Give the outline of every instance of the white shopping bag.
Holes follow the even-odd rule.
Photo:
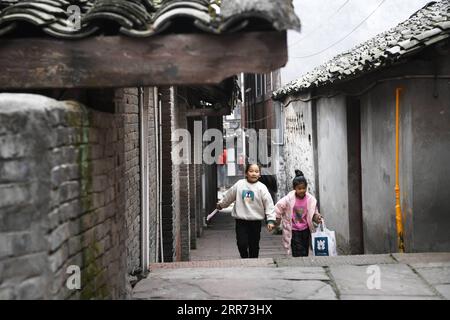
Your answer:
[[[312,247],[314,256],[337,256],[335,232],[330,230],[326,228],[324,220],[315,231],[311,236],[312,240]]]

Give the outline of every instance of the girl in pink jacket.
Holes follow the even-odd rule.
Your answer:
[[[293,181],[293,190],[275,204],[275,211],[277,220],[277,224],[282,223],[283,245],[286,249],[288,254],[292,251],[292,257],[308,256],[310,244],[311,233],[315,231],[314,223],[322,223],[322,217],[319,213],[317,207],[317,201],[314,196],[307,192],[307,182],[303,174],[300,170],[295,170],[296,175]]]

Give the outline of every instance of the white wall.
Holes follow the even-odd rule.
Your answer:
[[[311,102],[306,103],[297,101],[289,104],[285,109],[285,127],[284,164],[286,179],[284,188],[285,192],[292,190],[292,180],[295,176],[295,170],[298,169],[302,171],[307,179],[309,192],[316,195],[316,185],[314,177],[315,171],[314,167],[313,148]],[[283,191],[283,185],[279,188]]]

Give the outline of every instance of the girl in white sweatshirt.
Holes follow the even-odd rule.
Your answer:
[[[227,191],[223,198],[217,205],[218,210],[228,207],[231,203],[235,202],[232,214],[236,221],[236,234],[237,244],[241,258],[258,258],[261,226],[263,220],[267,215],[267,227],[268,231],[272,231],[275,225],[276,219],[273,201],[271,196],[266,186],[258,180],[260,176],[260,167],[256,164],[250,164],[246,166],[245,175],[246,178],[238,181]]]

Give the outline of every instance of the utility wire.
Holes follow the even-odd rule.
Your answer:
[[[350,2],[350,0],[346,0],[335,12],[325,19],[326,23],[324,23],[317,25],[313,27],[313,31],[307,34],[303,37],[299,39],[299,40],[292,44],[288,45],[288,48],[293,47],[300,43],[318,30],[325,25],[349,2]]]
[[[367,20],[377,11],[386,0],[382,0],[374,10],[364,19],[354,28],[351,31],[351,32],[346,35],[342,38],[332,44],[324,49],[317,52],[316,53],[304,56],[296,57],[291,57],[289,58],[296,59],[302,59],[307,58],[320,54],[324,52],[343,41],[344,40],[354,32]]]

